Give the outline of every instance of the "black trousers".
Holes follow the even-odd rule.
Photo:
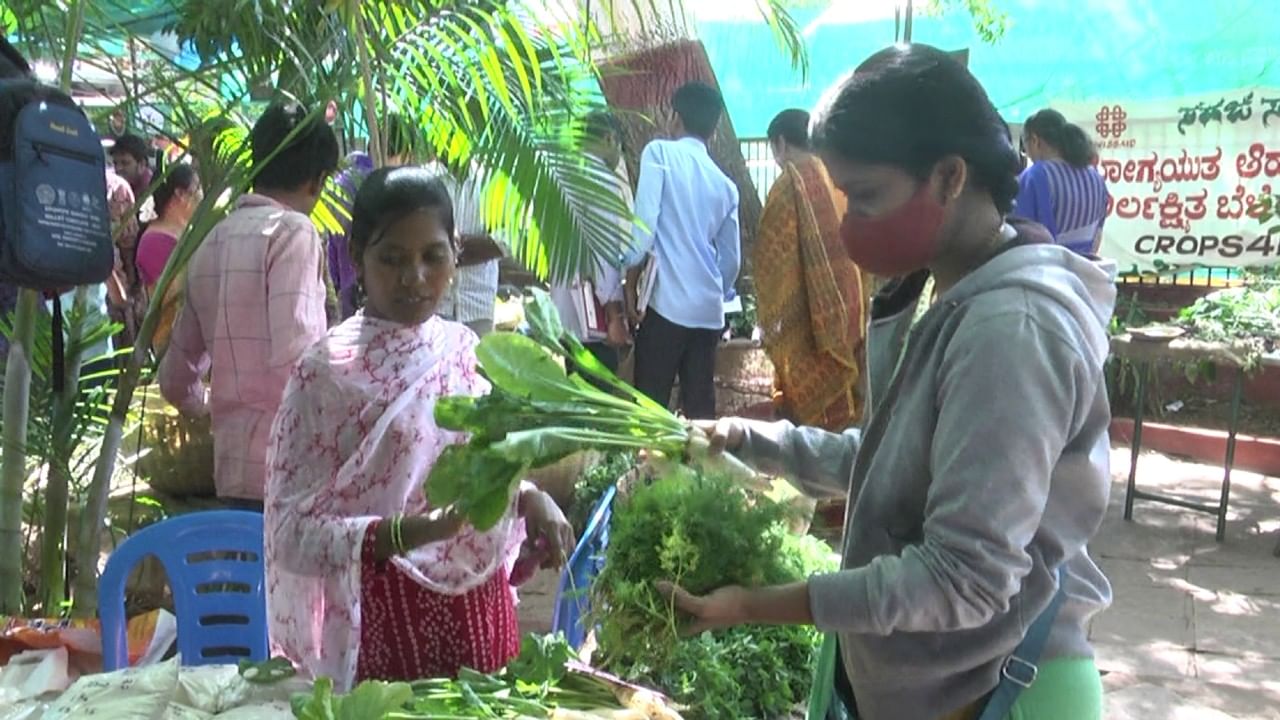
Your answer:
[[[680,387],[679,409],[690,419],[714,419],[716,415],[714,376],[716,352],[720,342],[721,331],[683,327],[672,322],[650,308],[645,315],[636,337],[635,382],[637,388],[658,403],[669,406],[673,387],[678,376]]]

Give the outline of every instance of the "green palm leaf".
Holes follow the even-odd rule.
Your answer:
[[[133,391],[152,360],[148,347],[161,311],[159,300],[234,198],[252,185],[244,138],[262,86],[299,99],[318,113],[331,98],[338,102],[340,128],[357,132],[374,116],[373,125],[383,122],[373,110],[396,108],[414,123],[417,141],[473,171],[484,190],[484,215],[497,233],[510,239],[514,255],[541,276],[563,279],[598,259],[615,260],[629,241],[623,218],[629,212],[613,189],[613,177],[583,157],[582,116],[602,103],[594,90],[591,49],[603,36],[599,27],[581,21],[572,9],[557,17],[520,0],[366,0],[335,3],[299,2],[167,0],[174,10],[170,29],[184,42],[192,42],[204,61],[195,71],[181,67],[161,48],[117,21],[134,4],[126,0],[86,0],[54,3],[18,0],[5,4],[21,38],[41,59],[59,57],[68,70],[75,55],[120,77],[130,105],[152,104],[166,119],[157,131],[189,144],[199,158],[206,197],[160,280],[117,392],[76,405],[86,426],[103,431],[80,537],[80,547],[98,547],[107,492],[130,411]],[[350,198],[331,183],[313,217],[319,227],[336,230],[347,218]],[[804,49],[778,0],[753,0],[771,11],[764,15],[798,63]],[[94,611],[95,558],[87,552],[78,565],[76,612],[87,615]],[[662,17],[683,13],[678,0],[626,0],[639,13]],[[145,70],[124,60],[126,46],[148,63]],[[110,404],[108,421],[100,413]]]

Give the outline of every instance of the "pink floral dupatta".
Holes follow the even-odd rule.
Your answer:
[[[442,449],[466,437],[435,427],[433,405],[441,395],[484,394],[489,386],[475,371],[477,337],[464,326],[434,318],[416,327],[366,317],[362,311],[338,326],[303,355],[292,374],[274,424],[269,448],[265,506],[265,540],[269,627],[273,649],[299,664],[313,677],[330,676],[340,690],[349,688],[355,676],[361,631],[361,566],[364,535],[373,522],[399,513],[420,514],[429,510],[421,485]],[[451,540],[425,546],[393,561],[430,591],[452,595],[463,594],[491,578],[501,562],[512,564],[524,538],[524,524],[515,517],[514,502],[506,517],[494,528],[482,534],[469,527]]]

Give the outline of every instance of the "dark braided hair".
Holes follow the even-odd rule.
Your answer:
[[[897,45],[876,53],[826,93],[813,116],[810,138],[814,148],[855,162],[894,166],[924,180],[940,160],[953,155],[965,159],[974,185],[988,191],[1000,213],[1009,213],[1018,191],[1019,153],[1012,144],[1009,129],[975,77],[949,54],[926,44]]]
[[[362,181],[354,201],[348,251],[357,265],[362,263],[365,250],[381,241],[389,227],[412,213],[427,210],[434,212],[449,238],[455,257],[459,249],[457,245],[453,203],[446,185],[439,176],[424,168],[416,166],[378,168]],[[359,283],[356,288],[356,302],[362,306],[364,291]]]
[[[193,191],[197,188],[197,178],[195,170],[189,163],[179,163],[172,166],[168,171],[160,185],[156,189],[153,194],[154,209],[157,216],[162,217],[169,204],[180,190]]]
[[[1080,127],[1067,121],[1060,112],[1050,109],[1044,109],[1030,116],[1024,125],[1025,131],[1037,137],[1055,149],[1068,164],[1080,169],[1091,165],[1095,154],[1094,143]]]

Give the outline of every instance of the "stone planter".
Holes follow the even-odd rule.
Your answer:
[[[717,408],[720,415],[758,415],[760,406],[772,407],[774,368],[760,342],[744,339],[735,339],[721,346],[717,354],[716,377]]]
[[[721,416],[737,415],[770,420],[772,413],[772,393],[774,369],[760,342],[747,339],[735,339],[721,345],[717,352],[715,380],[718,412]],[[628,382],[634,382],[634,353],[630,352],[621,362],[618,373],[619,377]],[[678,385],[673,391],[673,397],[678,397]]]

